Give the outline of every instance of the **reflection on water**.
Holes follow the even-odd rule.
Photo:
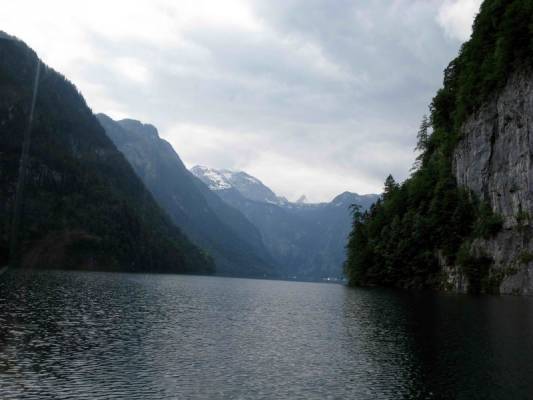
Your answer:
[[[526,399],[533,396],[533,298],[451,296],[351,289],[338,285],[201,277],[64,272],[10,273],[0,276],[0,399],[91,398],[157,399],[166,398],[245,398],[458,399]]]

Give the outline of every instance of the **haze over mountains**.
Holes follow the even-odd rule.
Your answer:
[[[307,204],[304,197],[295,204],[276,194],[258,179],[242,171],[216,170],[198,166],[189,172],[171,145],[160,137],[155,126],[130,119],[115,121],[104,114],[94,115],[74,86],[54,70],[44,66],[37,82],[36,115],[26,177],[27,191],[23,200],[25,209],[20,240],[21,264],[28,266],[135,271],[206,273],[215,271],[222,275],[308,279],[341,278],[345,243],[351,225],[350,206],[355,203],[366,209],[377,199],[376,195],[361,196],[344,192],[329,203]],[[4,34],[0,39],[0,91],[2,95],[0,110],[2,155],[1,160],[0,257],[3,264],[8,260],[12,216],[15,210],[19,161],[23,142],[23,133],[29,121],[29,108],[38,60],[36,54],[19,40]]]
[[[237,276],[286,277],[314,280],[329,278],[341,279],[344,259],[344,248],[351,225],[350,206],[355,203],[366,209],[377,199],[376,195],[361,196],[350,193],[342,193],[330,203],[306,204],[302,202],[293,203],[275,193],[258,179],[242,171],[219,170],[197,166],[188,171],[171,145],[160,137],[155,126],[130,119],[115,121],[104,114],[97,114],[98,119],[116,146],[124,155],[159,204],[196,244],[204,248],[215,258],[218,274]]]
[[[258,179],[240,171],[218,170],[201,166],[195,166],[190,170],[228,204],[242,212],[260,230],[265,245],[282,269],[284,274],[302,279],[318,279],[331,278],[340,279],[342,275],[342,268],[345,258],[345,245],[347,236],[351,228],[350,206],[354,204],[359,205],[366,211],[378,198],[378,194],[362,195],[346,192],[337,196],[330,203],[307,204],[301,201],[294,203],[276,194]]]

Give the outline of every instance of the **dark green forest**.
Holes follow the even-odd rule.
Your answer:
[[[472,36],[461,48],[458,56],[445,68],[443,86],[437,93],[430,106],[429,118],[424,118],[419,131],[417,148],[419,155],[409,179],[398,185],[390,175],[386,180],[383,196],[368,212],[362,213],[355,207],[353,211],[353,227],[347,247],[348,256],[345,271],[351,285],[375,285],[405,288],[442,288],[442,281],[439,256],[449,265],[458,265],[471,282],[470,290],[490,292],[496,284],[486,274],[492,260],[472,257],[468,251],[470,241],[479,237],[489,238],[501,230],[502,220],[498,215],[493,214],[489,206],[458,186],[452,173],[452,158],[455,147],[461,136],[461,127],[467,118],[502,88],[511,74],[519,69],[531,68],[533,60],[533,0],[485,0],[474,23]]]
[[[27,169],[19,230],[19,245],[11,255],[10,263],[26,267],[77,268],[108,270],[201,273],[214,271],[214,265],[210,257],[191,243],[159,208],[123,156],[114,146],[76,88],[61,75],[48,67],[42,65],[39,83]],[[34,52],[20,41],[1,38],[0,43],[0,265],[7,264],[11,238],[17,180],[24,132],[27,127],[38,58]]]

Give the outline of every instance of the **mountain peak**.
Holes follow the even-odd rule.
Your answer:
[[[212,190],[218,191],[232,188],[238,191],[242,195],[249,200],[273,204],[283,204],[287,202],[284,198],[278,196],[258,179],[242,171],[234,171],[227,169],[221,169],[219,170],[202,166],[196,166],[191,169],[192,173],[206,184]]]
[[[298,204],[303,204],[307,203],[307,199],[306,195],[301,195],[303,196],[300,196],[296,202]]]
[[[0,39],[10,40],[20,42],[20,41],[17,37],[10,35],[5,32],[0,30]]]
[[[208,186],[210,190],[216,191],[221,190],[233,188],[228,177],[231,171],[223,170],[218,170],[204,166],[196,165],[191,170],[191,172]]]
[[[97,113],[96,116],[100,122],[100,123],[109,128],[114,125],[118,125],[119,129],[122,128],[126,134],[131,134],[135,135],[139,138],[159,139],[159,135],[158,131],[156,127],[150,124],[144,123],[138,120],[128,118],[116,121],[107,115],[103,113]]]
[[[118,121],[118,124],[128,131],[140,135],[147,136],[153,138],[159,138],[158,131],[156,127],[150,124],[145,124],[140,121],[132,119],[123,119]]]

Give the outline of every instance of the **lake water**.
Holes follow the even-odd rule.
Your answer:
[[[429,294],[411,294],[395,291],[351,289],[341,285],[191,276],[64,272],[8,273],[0,276],[0,399],[65,399],[69,398],[120,399],[329,399],[533,399],[533,299],[513,297],[477,297]]]

